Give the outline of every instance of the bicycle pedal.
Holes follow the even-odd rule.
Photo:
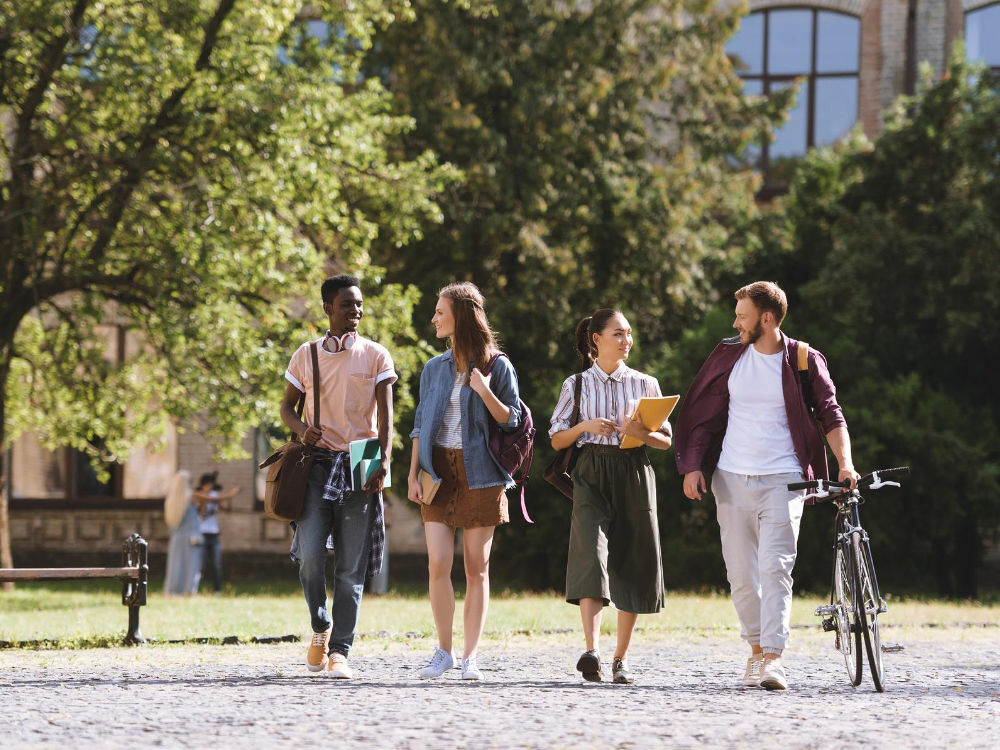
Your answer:
[[[837,625],[834,617],[830,617],[822,620],[822,628],[824,632],[837,631],[838,629]]]

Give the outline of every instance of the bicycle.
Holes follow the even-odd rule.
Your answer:
[[[888,486],[900,487],[898,482],[882,480],[884,476],[909,472],[908,466],[875,471],[861,478],[854,489],[849,489],[849,484],[825,480],[814,480],[788,484],[789,491],[810,490],[803,498],[833,502],[837,508],[835,523],[834,556],[830,603],[816,608],[816,615],[823,617],[822,630],[835,632],[835,648],[843,654],[851,685],[857,687],[862,679],[863,664],[862,641],[867,655],[872,679],[876,692],[884,692],[885,684],[878,616],[888,611],[886,603],[880,594],[868,536],[860,521],[860,505],[865,502],[860,489],[876,490]]]

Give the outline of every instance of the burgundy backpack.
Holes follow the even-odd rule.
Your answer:
[[[526,521],[533,523],[527,513],[524,497],[524,483],[528,477],[533,457],[534,438],[536,433],[530,408],[519,397],[519,404],[522,414],[518,427],[512,431],[502,431],[496,421],[490,415],[489,422],[489,450],[502,468],[513,477],[516,470],[520,469],[520,477],[515,480],[521,487],[521,505],[522,513]],[[506,354],[499,352],[491,357],[483,372],[484,376],[489,376],[497,359]]]

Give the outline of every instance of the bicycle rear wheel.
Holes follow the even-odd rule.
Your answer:
[[[854,686],[860,685],[862,677],[862,662],[861,629],[858,619],[859,604],[855,604],[855,572],[850,548],[844,544],[838,544],[835,552],[834,593],[835,598],[834,605],[838,607],[837,617],[837,634],[838,648],[843,654],[850,682]]]
[[[877,692],[884,692],[885,688],[882,654],[878,622],[879,600],[875,594],[873,562],[867,545],[861,543],[861,532],[854,532],[851,542],[858,584],[857,592],[858,596],[857,607],[860,617],[861,632],[863,636],[873,683]]]

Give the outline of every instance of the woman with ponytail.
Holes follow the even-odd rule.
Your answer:
[[[489,559],[495,526],[509,521],[505,489],[515,484],[489,451],[489,419],[495,420],[502,430],[515,431],[521,420],[517,379],[509,359],[498,356],[487,376],[481,371],[499,349],[487,319],[483,295],[473,283],[465,282],[447,285],[440,292],[432,321],[438,338],[447,338],[451,348],[427,362],[421,374],[419,401],[411,434],[413,443],[408,483],[408,499],[420,503],[429,560],[429,595],[439,643],[429,663],[419,672],[422,678],[439,677],[455,665],[452,642],[455,596],[451,581],[456,528],[463,529],[463,551],[467,585],[464,612],[464,657],[461,662],[463,679],[482,679],[477,663],[478,643],[484,627],[489,599]],[[424,505],[420,470],[438,484],[432,502]]]
[[[613,683],[632,684],[634,680],[626,658],[638,614],[659,612],[664,597],[654,475],[646,453],[646,446],[663,451],[671,447],[670,426],[666,423],[657,431],[650,431],[630,416],[640,398],[662,396],[658,382],[652,377],[624,365],[633,344],[632,330],[622,312],[604,307],[580,321],[576,329],[576,345],[586,369],[581,376],[579,423],[571,425],[575,375],[565,379],[551,421],[550,437],[553,448],[559,451],[576,443],[581,448],[573,473],[574,493],[566,581],[566,600],[580,606],[586,649],[576,664],[584,679],[595,682],[604,679],[598,644],[603,607],[610,604],[618,609],[616,650],[612,662]],[[632,435],[643,443],[640,447],[624,450],[619,447],[623,435]]]

